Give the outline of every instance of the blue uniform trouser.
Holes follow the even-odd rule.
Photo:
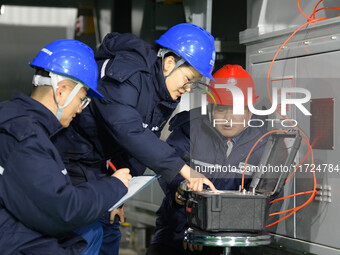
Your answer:
[[[85,250],[80,254],[83,255],[95,255],[99,254],[99,251],[102,243],[103,237],[103,230],[101,224],[97,221],[93,223],[84,227],[75,230],[73,231],[82,237],[82,238],[86,240],[88,245],[87,246]]]
[[[118,255],[119,253],[119,245],[121,238],[120,226],[119,221],[119,217],[116,215],[115,219],[113,224],[110,224],[110,213],[108,212],[98,220],[101,223],[103,231],[103,240],[102,245],[100,249],[100,255]]]

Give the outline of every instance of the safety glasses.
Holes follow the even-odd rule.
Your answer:
[[[189,81],[184,84],[182,88],[187,91],[189,90],[189,91],[193,90],[200,87],[199,86],[199,85],[203,85],[204,86],[209,87],[209,85],[199,80],[195,80],[197,81]]]
[[[91,98],[85,96],[85,97],[81,102],[81,109],[84,110],[88,105],[91,101]]]

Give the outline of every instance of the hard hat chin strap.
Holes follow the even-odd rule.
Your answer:
[[[49,72],[50,77],[44,77],[40,75],[35,75],[34,74],[32,83],[36,86],[42,86],[47,85],[52,86],[54,94],[54,98],[57,105],[56,119],[57,118],[60,122],[64,108],[68,106],[72,101],[82,87],[84,87],[88,90],[88,87],[82,83],[69,77],[50,72],[50,74]],[[57,93],[56,91],[58,87],[58,83],[63,80],[70,80],[76,83],[76,85],[66,99],[63,106],[58,105],[57,96],[56,98]]]
[[[57,108],[56,117],[60,122],[64,108],[68,106],[72,101],[82,87],[84,87],[84,85],[83,84],[79,82],[68,78],[68,77],[56,74],[50,71],[51,83],[54,92],[54,96],[57,106]],[[77,83],[76,85],[66,99],[63,106],[60,106],[58,103],[56,95],[57,95],[56,91],[58,87],[58,83],[63,80],[66,80],[64,79],[68,79],[73,81]]]
[[[166,48],[163,48],[159,49],[157,56],[162,58],[162,68],[164,71],[164,57],[167,53],[171,52],[177,55],[178,57],[178,54],[171,50]],[[165,79],[171,75],[177,68],[186,62],[182,57],[179,61],[177,61],[175,66],[168,75],[164,76]]]

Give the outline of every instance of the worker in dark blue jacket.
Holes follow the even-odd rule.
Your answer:
[[[30,64],[36,71],[33,80],[34,87],[30,97],[19,93],[14,94],[11,100],[0,103],[0,250],[2,255],[13,254],[42,254],[47,255],[78,254],[98,254],[103,234],[101,226],[96,220],[100,217],[127,192],[127,186],[131,176],[128,169],[120,169],[111,177],[82,184],[76,187],[72,185],[68,172],[57,150],[50,139],[54,135],[64,127],[68,126],[75,115],[80,113],[90,100],[85,95],[103,97],[96,89],[98,72],[93,52],[87,45],[75,40],[57,40],[43,48]]]
[[[217,88],[216,84],[225,84],[231,82],[242,91],[247,99],[247,88],[253,88],[253,103],[258,99],[253,81],[250,75],[240,65],[226,65],[214,74],[216,82],[212,84],[210,91],[214,98],[208,96],[208,115],[201,115],[201,108],[195,108],[189,112],[185,111],[178,114],[170,121],[170,129],[171,133],[166,142],[176,149],[178,155],[188,160],[193,168],[205,174],[213,183],[218,190],[238,190],[241,184],[242,167],[249,152],[254,144],[266,131],[266,127],[252,127],[247,125],[249,120],[261,119],[259,116],[252,115],[247,106],[246,100],[244,114],[233,114],[233,97],[230,91],[223,88]],[[192,254],[195,248],[201,251],[202,247],[190,245],[186,252],[183,247],[184,232],[188,226],[182,199],[184,191],[179,188],[180,184],[184,179],[179,174],[168,186],[161,178],[160,183],[166,195],[157,214],[156,228],[154,237],[148,251],[147,255]],[[251,155],[247,165],[257,166],[262,155],[267,139],[262,139]],[[249,185],[252,171],[246,171],[245,185]],[[211,249],[201,253],[203,254],[214,254]]]
[[[184,160],[177,156],[175,150],[166,143],[159,139],[161,131],[180,101],[181,95],[190,90],[190,85],[203,77],[212,78],[211,74],[215,60],[214,37],[202,28],[192,24],[184,23],[172,27],[156,41],[158,45],[157,50],[152,46],[134,35],[128,34],[111,33],[106,36],[95,56],[99,67],[100,79],[98,83],[98,90],[104,95],[104,99],[95,99],[88,108],[72,122],[72,127],[68,129],[56,139],[55,143],[63,157],[74,183],[77,184],[109,174],[106,163],[109,159],[118,168],[129,167],[133,175],[142,175],[147,167],[161,175],[169,183],[179,173],[189,180],[189,187],[196,189],[202,189],[204,183],[214,188],[212,184],[204,175],[198,174],[199,178],[190,178],[194,171],[187,165]],[[103,218],[104,234],[104,240],[101,254],[118,254],[120,234],[117,224],[110,225],[109,220],[113,221],[114,213]],[[65,142],[71,140],[71,145]],[[116,216],[115,222],[119,221]]]

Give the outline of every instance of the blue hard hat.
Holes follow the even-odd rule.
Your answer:
[[[163,47],[170,49],[176,53],[186,61],[193,67],[202,75],[214,81],[214,79],[211,73],[212,72],[215,60],[215,56],[214,37],[208,32],[202,28],[196,25],[189,23],[182,23],[172,27],[159,38],[156,42]]]
[[[93,50],[85,44],[79,41],[71,39],[62,39],[53,42],[44,47],[33,60],[33,61],[28,64],[33,67],[38,67],[59,74],[68,76],[81,82],[89,88],[87,95],[90,97],[104,97],[97,90],[98,68],[94,56]]]

